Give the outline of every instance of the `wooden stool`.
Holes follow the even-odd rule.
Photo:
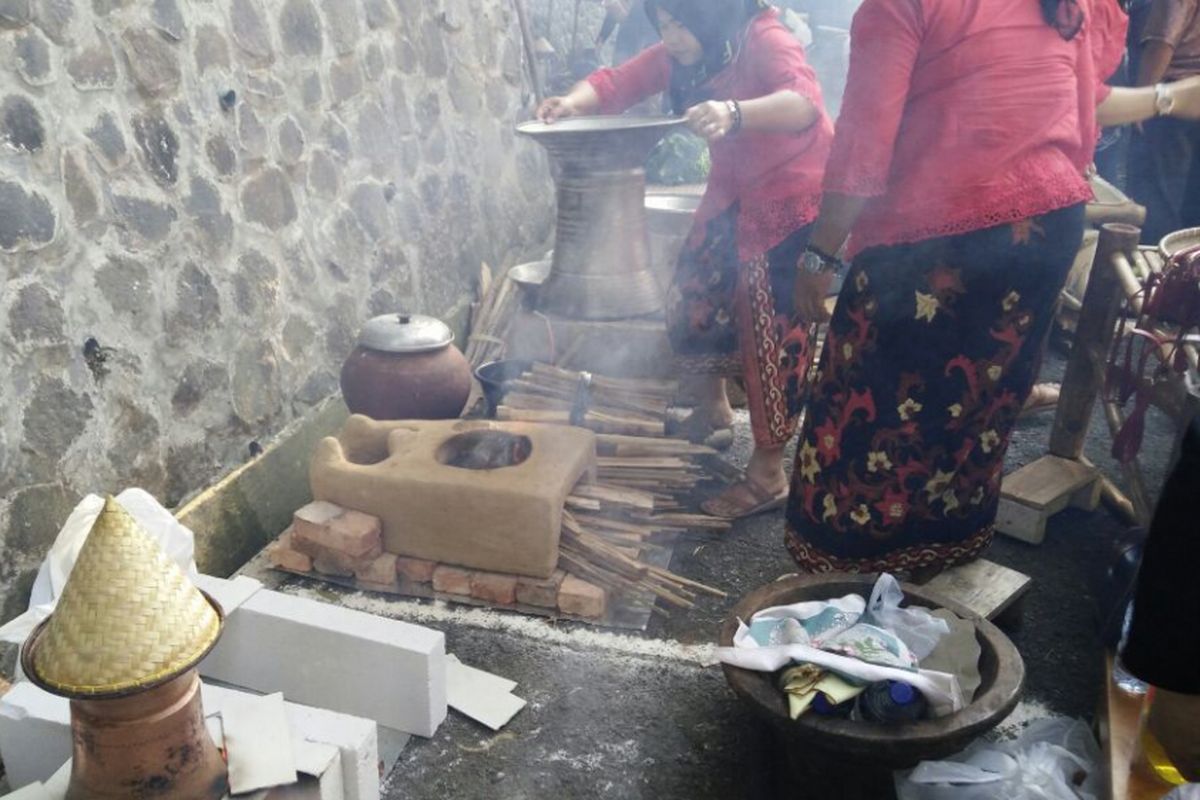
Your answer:
[[[945,570],[922,586],[955,601],[1003,628],[1016,628],[1020,623],[1024,596],[1032,585],[1032,579],[1023,573],[981,558],[965,564]]]

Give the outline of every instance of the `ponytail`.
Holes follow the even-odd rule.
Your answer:
[[[1052,27],[1066,40],[1071,40],[1078,34],[1084,24],[1084,14],[1077,0],[1039,0],[1044,18],[1048,24]]]

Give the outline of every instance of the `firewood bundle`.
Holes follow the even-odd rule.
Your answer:
[[[665,489],[669,474],[684,474],[690,463],[678,456],[625,456],[603,455],[599,459],[598,483],[580,482],[566,501],[560,545],[560,567],[567,572],[604,587],[608,592],[652,607],[656,599],[674,608],[692,608],[698,592],[723,597],[723,593],[646,562],[666,552],[683,536],[699,532],[722,533],[730,529],[730,522],[700,514],[685,513],[678,497]],[[624,437],[600,434],[600,453],[643,451],[687,452],[685,448],[706,449],[674,440],[646,439],[640,448],[626,442]],[[641,473],[658,475],[642,489]]]
[[[565,571],[604,588],[609,594],[635,598],[643,597],[653,610],[653,601],[660,600],[671,607],[688,609],[693,608],[699,593],[725,598],[725,593],[648,563],[639,558],[639,545],[586,524],[568,510],[564,514],[559,558],[560,567]]]
[[[479,285],[479,301],[474,307],[465,355],[473,370],[486,363],[504,357],[507,336],[520,302],[520,287],[505,274],[498,280],[493,280],[490,268],[482,264]]]
[[[676,382],[650,379],[622,379],[565,370],[548,364],[536,363],[519,378],[508,382],[503,404],[497,409],[497,418],[503,420],[564,424],[576,423],[599,433],[661,437],[665,435],[667,413],[677,389]]]
[[[593,480],[583,480],[566,500],[560,544],[560,568],[633,604],[649,606],[660,614],[656,599],[673,608],[692,608],[699,593],[724,597],[723,593],[649,563],[655,555],[661,556],[685,534],[726,532],[732,525],[727,521],[685,511],[684,501],[706,477],[700,459],[716,454],[712,449],[665,436],[667,416],[677,390],[675,381],[617,378],[571,371],[537,362],[518,378],[507,382],[503,404],[496,411],[499,420],[581,425],[597,433],[597,470]]]

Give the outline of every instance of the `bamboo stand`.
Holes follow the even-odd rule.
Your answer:
[[[1114,436],[1124,422],[1123,412],[1116,404],[1102,397],[1107,362],[1116,333],[1118,313],[1123,306],[1138,311],[1141,280],[1151,271],[1162,271],[1162,258],[1154,249],[1139,249],[1140,230],[1128,224],[1110,223],[1102,226],[1094,264],[1082,303],[1049,445],[1049,454],[1004,478],[996,531],[1035,544],[1043,542],[1047,518],[1070,506],[1094,511],[1102,500],[1126,523],[1147,525],[1152,511],[1148,491],[1137,461],[1121,466],[1128,492],[1127,498],[1082,455],[1095,403],[1100,400],[1110,432]],[[1155,406],[1179,422],[1181,429],[1200,408],[1200,397],[1180,380],[1166,385],[1144,386]],[[1193,371],[1197,364],[1196,347],[1185,347]]]

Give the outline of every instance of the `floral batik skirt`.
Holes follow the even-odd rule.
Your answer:
[[[799,229],[768,251],[745,262],[739,261],[736,234],[738,208],[734,206],[708,222],[701,244],[686,247],[680,258],[667,300],[667,328],[681,375],[712,375],[743,378],[755,443],[763,447],[788,443],[795,431],[815,337],[809,326],[798,323],[793,296],[798,260],[807,242],[810,225]]]
[[[808,399],[808,412],[800,435],[787,514],[786,546],[800,566],[808,571],[908,571],[919,567],[947,566],[973,558],[990,545],[999,498],[1005,453],[1015,422],[1034,384],[1057,300],[1081,241],[1084,208],[1075,206],[1019,222],[955,236],[866,250],[856,258],[840,294]]]

